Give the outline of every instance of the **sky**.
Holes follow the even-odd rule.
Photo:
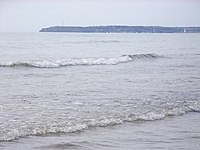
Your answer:
[[[81,26],[104,25],[141,25],[150,26],[148,25],[157,26],[200,26],[200,0],[0,0],[0,32],[37,32],[44,27],[65,25],[66,26]]]

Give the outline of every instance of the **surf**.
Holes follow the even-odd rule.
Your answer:
[[[45,60],[27,61],[21,61],[11,62],[13,61],[8,62],[0,63],[0,67],[24,67],[43,68],[57,68],[71,66],[82,66],[101,65],[115,65],[123,63],[127,63],[136,60],[152,60],[160,58],[162,58],[165,56],[161,56],[156,54],[151,53],[153,54],[141,54],[127,55],[123,55],[119,57],[113,58],[100,57],[98,58],[93,57],[89,58],[70,58],[63,60]]]

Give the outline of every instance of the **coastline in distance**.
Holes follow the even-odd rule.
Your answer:
[[[200,27],[171,27],[153,26],[88,26],[84,27],[80,26],[51,26],[53,27],[43,28],[38,32],[71,32],[90,33],[200,33]]]

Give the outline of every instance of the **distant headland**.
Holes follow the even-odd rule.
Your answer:
[[[77,26],[52,26],[54,27],[43,28],[38,32],[70,32],[89,33],[200,33],[200,27],[171,27],[153,26],[89,26],[85,27]]]

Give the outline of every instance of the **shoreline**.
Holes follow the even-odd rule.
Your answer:
[[[70,32],[87,33],[200,33],[200,27],[172,27],[154,26],[130,26],[122,25],[124,26],[116,25],[111,25],[107,26],[84,26],[86,27],[80,26],[53,26],[45,28],[43,28],[38,32]]]
[[[6,142],[0,143],[0,148],[3,150],[10,150],[14,149],[18,150],[35,149],[41,150],[42,149],[90,149],[129,149],[180,149],[191,149],[196,150],[200,148],[200,143],[199,145],[200,137],[200,128],[199,130],[200,122],[200,117],[199,112],[191,112],[183,115],[165,118],[164,120],[148,121],[140,121],[118,125],[106,127],[91,128],[82,132],[44,136],[31,136],[27,138],[22,138],[14,142]]]

